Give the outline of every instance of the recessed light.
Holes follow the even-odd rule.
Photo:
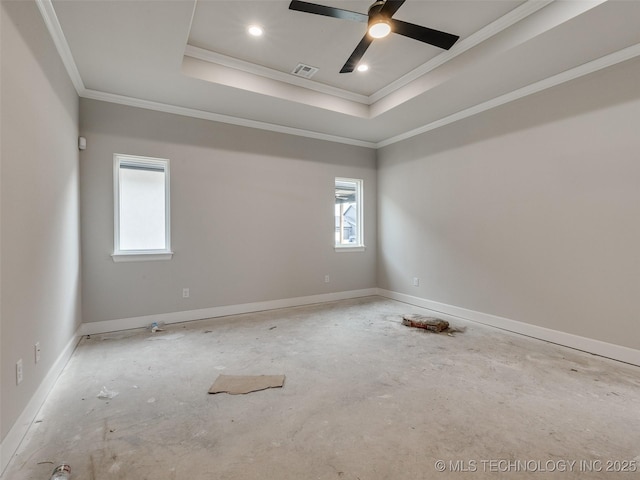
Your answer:
[[[258,25],[250,25],[247,30],[250,35],[257,37],[262,36],[264,32],[262,27]]]
[[[369,66],[366,64],[360,64],[359,66],[358,64],[357,70],[360,72],[365,72],[369,70]]]

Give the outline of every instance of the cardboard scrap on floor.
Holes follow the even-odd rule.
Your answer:
[[[284,386],[285,375],[259,375],[255,376],[249,375],[219,375],[208,391],[209,394],[226,393],[234,395],[239,394],[245,394],[270,388],[280,388]]]
[[[437,332],[441,332],[449,328],[449,322],[434,317],[430,317],[418,314],[407,314],[403,316],[403,325],[427,330]]]

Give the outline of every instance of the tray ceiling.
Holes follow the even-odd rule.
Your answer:
[[[370,67],[369,72],[337,73],[364,34],[365,24],[288,10],[289,0],[183,0],[149,1],[127,0],[38,0],[38,5],[80,96],[214,120],[359,145],[379,147],[459,119],[640,55],[640,2],[620,0],[407,0],[393,18],[461,35],[459,40],[449,52],[395,34],[374,42],[363,59]],[[366,0],[316,1],[321,4],[366,13],[370,3]],[[290,73],[301,62],[320,69],[310,80]],[[258,39],[245,32],[249,24],[260,24],[266,33]]]

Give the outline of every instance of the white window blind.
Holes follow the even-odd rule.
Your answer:
[[[169,160],[125,155],[115,155],[115,164],[114,179],[115,187],[114,260],[134,260],[164,258],[171,254],[170,237]],[[119,256],[144,256],[140,258],[115,258]],[[143,257],[147,255],[155,255],[155,257]]]

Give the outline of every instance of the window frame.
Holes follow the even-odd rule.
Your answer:
[[[173,252],[171,248],[170,195],[170,163],[168,159],[122,154],[114,154],[113,170],[114,178],[114,249],[112,255],[113,262],[149,261],[156,260],[169,260],[173,257]],[[120,250],[120,170],[122,164],[137,166],[161,167],[164,173],[165,213],[165,249]]]
[[[335,252],[360,252],[365,251],[366,247],[364,241],[364,180],[360,179],[343,177],[335,177],[333,190],[334,219],[333,223],[334,227],[334,248]],[[356,210],[357,232],[357,242],[353,244],[335,244],[335,191],[338,182],[355,183],[356,187],[355,198],[356,196]]]

